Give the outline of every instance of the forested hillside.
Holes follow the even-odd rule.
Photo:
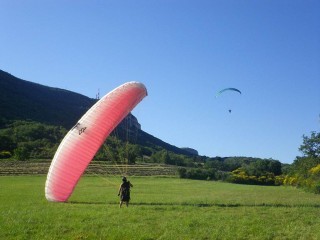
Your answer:
[[[87,97],[83,95],[62,89],[45,86],[20,79],[10,74],[0,70],[0,128],[4,128],[6,124],[21,120],[24,121],[29,121],[61,127],[68,129],[75,125],[80,118],[97,100]],[[112,134],[121,139],[152,148],[165,149],[172,152],[189,156],[194,155],[188,151],[179,148],[165,142],[141,130],[140,126],[137,119],[133,115],[129,114],[115,130]]]
[[[2,122],[5,120],[30,120],[34,121],[58,126],[62,126],[68,129],[73,126],[84,112],[94,104],[96,100],[73,92],[57,88],[49,87],[23,80],[15,77],[1,70],[0,71],[0,109]]]

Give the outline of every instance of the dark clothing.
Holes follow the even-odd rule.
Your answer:
[[[123,182],[120,187],[120,200],[126,202],[128,202],[130,199],[130,188],[132,185],[129,181],[127,182]]]

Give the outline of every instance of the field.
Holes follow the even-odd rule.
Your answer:
[[[80,181],[68,203],[57,203],[47,202],[44,196],[45,175],[37,176],[0,176],[0,239],[309,239],[320,239],[320,196],[305,192],[289,187],[271,187],[240,185],[209,181],[200,181],[180,179],[175,177],[132,177],[128,179],[135,185],[132,191],[132,202],[130,206],[119,209],[117,193],[121,177],[84,176]]]

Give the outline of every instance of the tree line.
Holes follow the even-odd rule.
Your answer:
[[[283,184],[288,185],[299,187],[315,193],[320,193],[320,132],[313,131],[310,136],[304,135],[303,138],[303,142],[299,148],[303,155],[296,158],[290,167],[290,171],[285,176],[283,180]]]
[[[218,158],[220,157],[206,159],[203,168],[191,169],[181,168],[179,171],[180,177],[185,178],[215,180],[219,180],[243,184],[272,185],[287,185],[296,187],[319,194],[320,192],[320,133],[313,131],[309,136],[303,135],[303,141],[299,149],[303,156],[297,156],[292,164],[281,164],[278,160],[268,159],[242,158]]]
[[[5,122],[7,123],[2,122],[0,130],[0,159],[7,159],[25,161],[32,159],[52,159],[60,143],[67,132],[66,128],[59,126],[54,126],[32,121],[26,121],[16,120],[18,121]],[[101,147],[95,156],[93,160],[108,161],[111,163],[135,164],[137,162],[161,163],[168,164],[193,167],[195,159],[192,157],[186,155],[173,153],[159,146],[145,146],[138,144],[133,141],[127,141],[121,140],[116,132],[113,132],[107,139],[105,143]]]
[[[180,177],[184,178],[188,178],[206,180],[220,180],[235,183],[244,184],[267,185],[280,185],[279,179],[285,170],[286,165],[282,164],[277,160],[269,159],[265,159],[245,157],[228,157],[226,158],[217,157],[213,158],[207,158],[204,163],[202,168],[192,169],[180,168],[179,173]]]
[[[197,179],[202,180],[219,180],[242,184],[273,185],[289,185],[303,188],[316,193],[320,193],[320,133],[312,132],[310,136],[303,136],[303,141],[299,149],[303,155],[296,158],[292,164],[282,164],[278,160],[247,157],[222,157],[190,156],[174,153],[159,146],[144,146],[132,142],[120,140],[115,134],[112,134],[101,147],[94,158],[94,160],[103,161],[108,161],[112,164],[134,164],[138,162],[166,164],[180,166],[178,173],[181,178]],[[4,159],[26,161],[30,159],[52,159],[61,141],[68,131],[65,128],[31,121],[12,121],[2,125],[0,132],[0,159]]]
[[[24,160],[33,159],[41,159],[52,158],[52,157],[64,135],[67,133],[67,130],[62,127],[53,126],[40,123],[36,122],[26,121],[15,121],[7,123],[3,128],[0,129],[0,158],[3,159],[7,158],[8,159]]]

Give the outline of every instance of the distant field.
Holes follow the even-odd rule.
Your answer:
[[[92,161],[89,165],[84,174],[93,175],[97,174],[102,175],[117,175],[126,174],[138,176],[145,176],[166,175],[172,176],[178,174],[178,166],[169,165],[161,164],[145,164],[147,163],[130,165],[112,164],[102,161]],[[28,175],[47,174],[51,163],[51,159],[45,159],[41,160],[17,161],[4,160],[0,161],[0,176],[19,175]]]
[[[84,176],[80,181],[68,203],[52,203],[45,201],[44,192],[45,176],[0,176],[0,239],[140,239],[310,239],[320,239],[320,196],[305,192],[289,187],[271,187],[240,185],[217,182],[188,180],[171,177],[129,177],[134,186],[132,190],[132,203],[129,208],[119,209],[117,193],[120,182],[120,177]]]

